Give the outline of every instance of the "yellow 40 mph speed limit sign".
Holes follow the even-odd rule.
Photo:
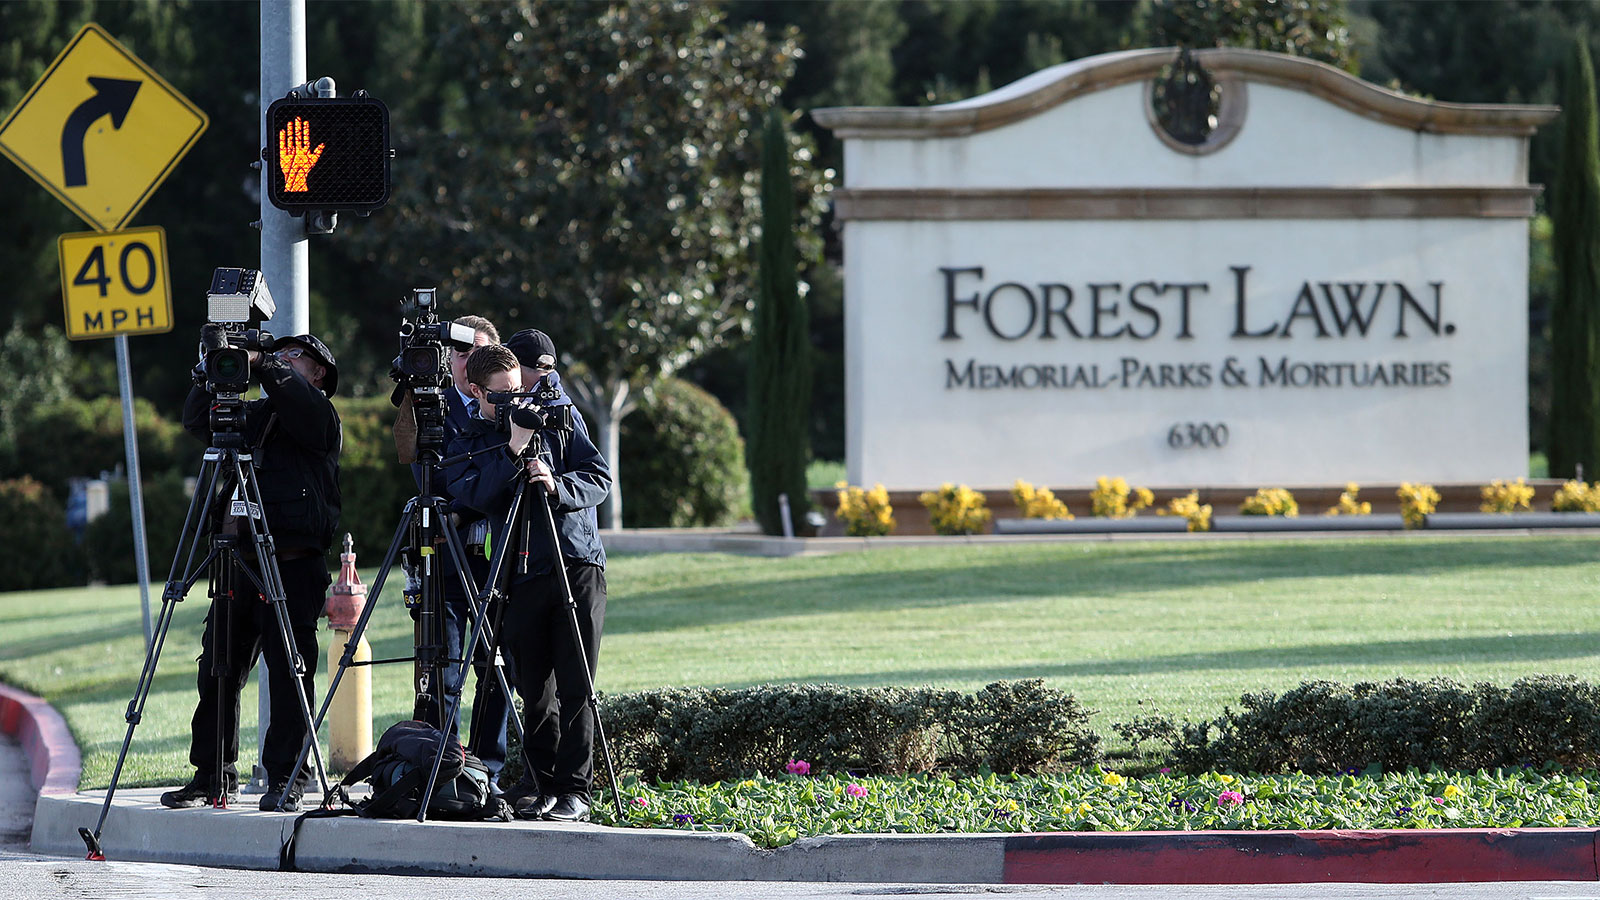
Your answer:
[[[85,232],[62,235],[58,240],[64,314],[67,336],[75,341],[119,334],[139,334],[167,332],[173,325],[164,228],[146,227],[107,233]]]

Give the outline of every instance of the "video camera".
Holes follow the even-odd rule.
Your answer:
[[[258,327],[275,314],[276,306],[264,276],[259,270],[219,267],[214,270],[213,279],[207,293],[207,322],[200,328],[200,362],[196,370],[196,380],[217,398],[210,412],[210,429],[216,436],[237,435],[243,429],[243,404],[241,395],[248,390],[251,376],[249,351],[266,352],[275,338]],[[229,439],[222,436],[216,446],[228,446]]]
[[[496,407],[496,428],[502,432],[509,432],[511,424],[535,430],[569,432],[573,431],[572,410],[570,403],[563,402],[563,394],[541,377],[532,390],[513,392],[487,392],[487,400]]]
[[[401,352],[393,359],[390,377],[397,384],[390,401],[399,407],[409,390],[410,404],[416,423],[416,450],[418,455],[431,451],[435,459],[443,452],[446,440],[444,424],[444,392],[452,383],[447,349],[469,350],[474,346],[475,328],[450,321],[441,322],[438,317],[436,288],[413,288],[410,298],[402,301],[402,319],[399,333],[402,340]]]

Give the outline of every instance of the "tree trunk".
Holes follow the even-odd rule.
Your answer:
[[[601,384],[590,378],[575,378],[562,382],[571,389],[573,398],[592,426],[592,439],[610,467],[612,482],[610,494],[599,510],[599,524],[602,529],[617,530],[623,526],[623,499],[621,490],[620,421],[636,408],[629,383],[622,379],[608,379]]]

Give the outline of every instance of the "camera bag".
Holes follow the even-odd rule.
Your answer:
[[[501,799],[490,794],[489,773],[483,762],[461,746],[459,739],[421,721],[407,720],[391,725],[380,738],[374,751],[359,762],[330,791],[345,801],[345,809],[314,809],[299,816],[280,850],[280,870],[295,871],[295,842],[304,819],[351,815],[367,818],[416,818],[425,784],[442,742],[444,751],[428,805],[428,818],[464,821],[511,821],[512,809]],[[369,798],[351,806],[345,788],[364,780],[370,782],[373,792]]]

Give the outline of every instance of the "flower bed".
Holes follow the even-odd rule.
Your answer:
[[[690,782],[644,784],[625,780],[625,817],[619,822],[608,796],[599,797],[593,811],[601,824],[744,833],[762,848],[780,847],[802,837],[832,834],[879,833],[1358,829],[1489,828],[1585,826],[1600,822],[1600,805],[1589,784],[1598,773],[1525,768],[1453,773],[1439,771],[1378,774],[1240,776],[1218,772],[1189,777],[1168,772],[1136,779],[1094,768],[1047,776],[989,775],[955,778],[939,775],[867,777],[827,773],[796,765],[810,773],[702,784]]]

